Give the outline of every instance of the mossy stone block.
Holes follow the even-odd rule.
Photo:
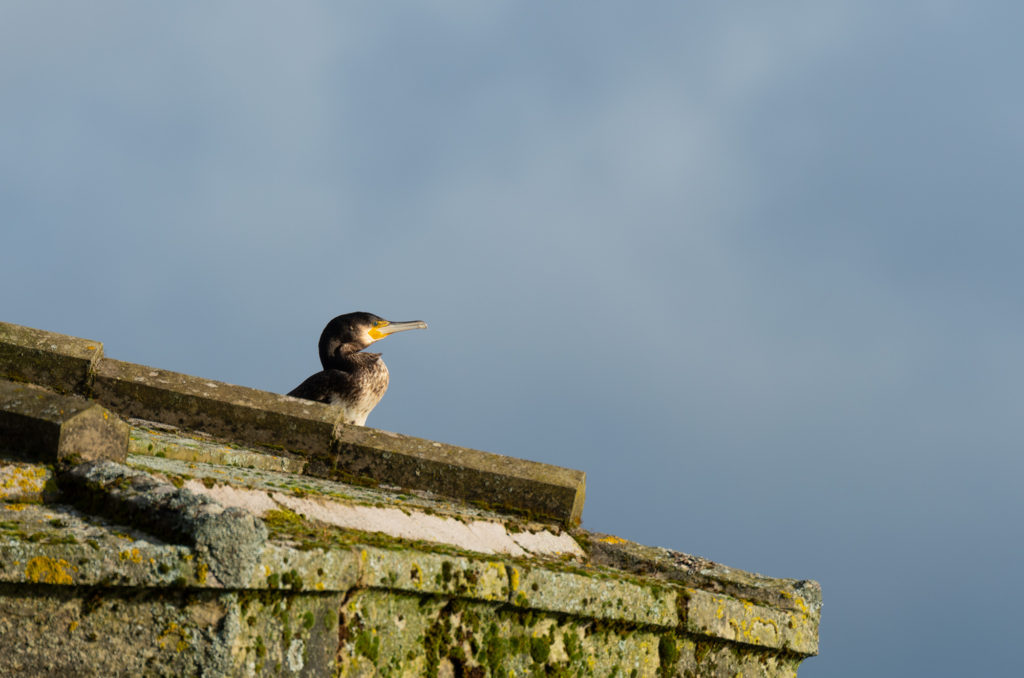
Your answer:
[[[368,546],[360,549],[362,565],[362,585],[421,594],[445,595],[471,599],[506,602],[509,591],[506,564],[493,560],[480,560],[410,549],[400,550]]]
[[[685,630],[694,634],[766,648],[785,651],[804,656],[815,655],[818,650],[818,619],[812,610],[796,611],[775,609],[697,589],[686,589]]]
[[[62,393],[72,393],[87,394],[90,384],[91,374],[102,355],[102,343],[13,324],[0,322],[0,378],[42,385]]]
[[[525,568],[518,564],[510,566],[511,603],[518,607],[613,621],[674,628],[679,624],[677,594],[675,588],[654,584],[642,584],[620,579],[570,572],[563,572],[540,568]]]
[[[17,458],[46,463],[83,461],[103,459],[124,461],[127,453],[129,426],[111,412],[96,403],[79,397],[59,395],[38,387],[0,379],[0,449],[6,454]]]
[[[370,428],[343,424],[338,428],[336,453],[311,458],[307,473],[344,480],[364,478],[384,484],[432,492],[449,497],[484,504],[499,510],[510,510],[544,520],[554,520],[566,525],[577,524],[581,516],[585,494],[585,472],[431,441]]]
[[[239,443],[272,446],[305,453],[326,453],[331,447],[333,434],[341,416],[340,410],[322,404],[249,388],[117,360],[105,359],[96,368],[93,387],[96,399],[123,415],[198,430]]]

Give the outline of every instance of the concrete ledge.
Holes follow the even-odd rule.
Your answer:
[[[324,453],[330,449],[334,431],[341,417],[340,411],[322,404],[258,390],[112,359],[104,359],[97,365],[94,376],[94,394],[98,400],[122,415],[195,429],[243,443],[271,446],[308,453]]]
[[[129,426],[103,407],[79,397],[58,395],[38,387],[0,379],[0,451],[17,458],[47,463],[88,461],[98,459],[124,460],[127,453]]]
[[[385,484],[428,491],[473,502],[480,502],[499,509],[508,509],[540,518],[553,519],[567,525],[579,524],[585,496],[585,472],[431,441],[364,427],[343,425],[338,428],[336,454],[311,458],[307,473],[329,477],[367,477]]]
[[[91,372],[102,354],[102,343],[8,323],[0,323],[0,378],[33,383],[51,388],[62,393],[87,393],[90,386]]]

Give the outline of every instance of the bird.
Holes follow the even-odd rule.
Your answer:
[[[323,370],[309,377],[287,394],[291,396],[341,406],[344,411],[344,423],[364,426],[368,415],[382,398],[389,385],[389,372],[379,353],[367,353],[362,350],[391,334],[408,330],[427,328],[427,323],[420,321],[391,322],[368,312],[355,312],[334,317],[325,327],[320,336],[318,347],[320,360]]]

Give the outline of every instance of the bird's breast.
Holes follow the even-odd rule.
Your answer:
[[[364,361],[360,367],[352,373],[354,390],[344,402],[338,403],[344,406],[346,410],[346,419],[351,419],[351,424],[364,425],[368,415],[384,396],[389,384],[389,372],[383,360],[378,356],[372,356],[373,360]],[[373,354],[363,354],[369,357]]]

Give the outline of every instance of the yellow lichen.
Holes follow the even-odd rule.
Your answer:
[[[627,540],[611,535],[609,536],[600,538],[597,540],[604,543],[613,544],[619,544],[627,542]]]
[[[133,549],[122,551],[119,554],[120,560],[125,561],[130,561],[137,564],[142,562],[142,558],[138,548],[131,548]]]
[[[69,571],[70,565],[66,560],[37,556],[28,562],[25,572],[26,578],[35,583],[68,584],[74,583]]]
[[[178,640],[175,646],[176,651],[180,653],[188,648],[187,631],[175,622],[170,622],[158,638],[158,644],[161,649],[166,648],[170,636],[174,635],[178,635]]]

